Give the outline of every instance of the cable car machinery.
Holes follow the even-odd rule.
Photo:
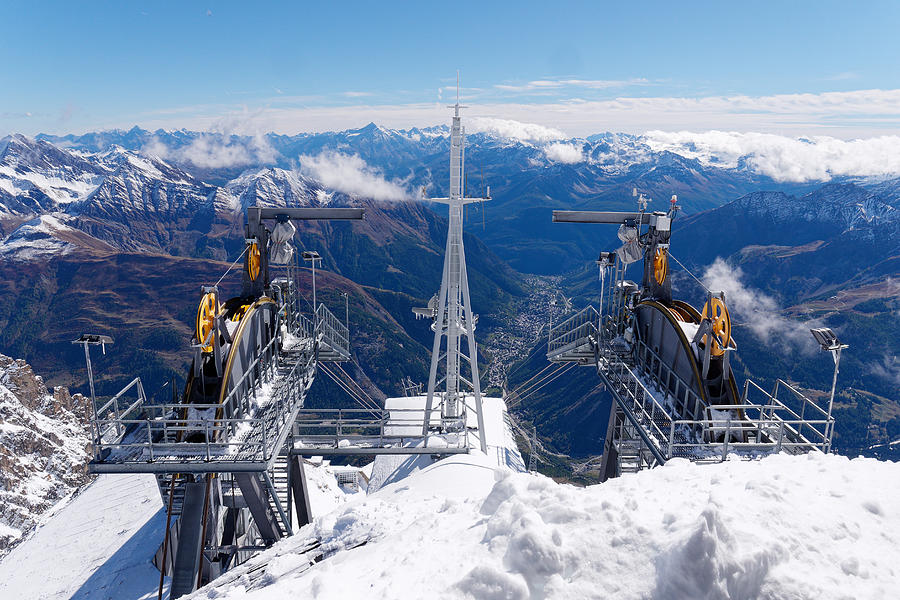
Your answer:
[[[180,403],[148,404],[138,377],[94,413],[92,423],[95,456],[89,467],[92,473],[155,473],[167,511],[166,536],[153,562],[161,569],[160,596],[165,574],[171,574],[170,598],[187,594],[292,532],[294,511],[301,526],[309,521],[310,513],[301,457],[292,452],[295,421],[314,379],[318,362],[344,362],[350,357],[348,328],[321,303],[307,317],[301,310],[296,281],[299,268],[291,241],[296,220],[360,220],[365,212],[362,208],[280,208],[248,207],[246,230],[241,295],[222,302],[217,285],[203,287],[192,345],[194,358]],[[270,278],[270,263],[285,265],[287,276]],[[126,394],[135,389],[139,398],[129,405]]]
[[[547,356],[550,361],[594,365],[613,398],[601,469],[602,479],[659,465],[676,456],[696,461],[721,461],[732,453],[746,459],[778,451],[797,453],[813,450],[830,451],[834,425],[830,404],[824,410],[790,384],[778,378],[771,394],[748,378],[739,392],[729,358],[736,348],[724,292],[709,290],[701,312],[686,302],[672,298],[669,270],[671,226],[679,208],[674,195],[668,212],[646,212],[647,199],[640,194],[638,212],[553,211],[553,222],[610,224],[619,226],[618,236],[624,245],[615,252],[602,252],[599,258],[601,289],[599,312],[591,305],[550,329]],[[643,259],[642,285],[625,279],[627,265]],[[834,340],[826,349],[834,353],[836,378],[840,349],[847,347]]]

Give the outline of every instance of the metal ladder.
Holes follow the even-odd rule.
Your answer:
[[[671,423],[670,417],[661,410],[655,417],[648,415],[644,408],[647,402],[647,392],[630,370],[622,359],[611,354],[605,361],[606,368],[598,367],[610,386],[621,406],[629,412],[635,419],[639,427],[648,438],[645,442],[653,446],[654,453],[665,458],[668,445],[668,438],[661,432],[668,431]],[[654,402],[652,396],[649,402]]]

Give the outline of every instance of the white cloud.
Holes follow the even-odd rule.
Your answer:
[[[582,147],[576,144],[557,142],[548,145],[544,147],[544,153],[547,158],[552,161],[567,164],[573,164],[583,162],[585,157],[582,151]]]
[[[717,258],[714,263],[707,268],[702,279],[707,288],[714,292],[725,291],[725,299],[733,324],[737,323],[748,327],[754,335],[764,342],[778,341],[789,345],[803,352],[812,352],[816,349],[809,328],[817,325],[812,322],[801,322],[781,316],[779,307],[774,298],[760,291],[745,286],[742,281],[743,273],[739,267],[733,267],[721,258]]]
[[[167,160],[172,160],[178,162],[188,162],[196,166],[204,168],[218,168],[242,166],[252,164],[273,164],[277,157],[277,153],[262,136],[253,137],[248,143],[224,141],[216,136],[208,135],[200,135],[189,144],[183,147],[175,148],[168,147],[160,140],[156,138],[142,148],[142,152]]]
[[[607,131],[638,134],[653,130],[674,131],[707,131],[711,129],[726,131],[768,133],[792,137],[826,135],[840,140],[900,134],[900,89],[755,96],[653,97],[620,97],[603,100],[586,101],[563,95],[578,88],[544,88],[555,91],[558,99],[542,103],[505,100],[479,101],[465,112],[468,121],[475,117],[533,123],[563,133],[557,140]],[[450,113],[445,105],[439,101],[389,104],[370,103],[346,106],[346,97],[338,95],[341,105],[328,105],[329,98],[322,96],[299,97],[279,96],[261,100],[253,111],[241,105],[212,104],[174,107],[102,121],[80,122],[80,128],[69,125],[66,131],[60,131],[58,125],[15,120],[7,126],[27,134],[36,128],[52,133],[81,133],[113,128],[129,128],[136,124],[147,129],[186,129],[205,131],[217,130],[225,117],[238,123],[235,133],[277,132],[287,134],[341,130],[360,126],[373,121],[391,128],[421,127],[448,122]]]
[[[476,117],[465,120],[465,126],[468,132],[472,133],[477,132],[489,133],[501,137],[516,139],[522,141],[528,141],[543,142],[562,139],[567,137],[562,131],[537,124],[507,119]]]
[[[636,85],[645,85],[649,84],[649,80],[642,78],[634,78],[625,80],[594,80],[572,79],[553,79],[535,80],[522,84],[497,84],[493,88],[506,92],[521,92],[540,91],[570,87],[577,87],[591,89],[607,89],[624,87]]]
[[[704,163],[730,167],[736,167],[741,159],[753,170],[779,181],[808,181],[825,180],[842,175],[875,176],[900,173],[900,136],[895,135],[845,141],[827,136],[815,136],[807,138],[793,138],[771,134],[710,131],[700,133],[684,131],[678,132],[653,131],[646,133],[644,139],[650,147],[657,151],[666,150],[697,159]]]
[[[544,103],[504,102],[480,102],[466,111],[468,126],[476,118],[534,123],[557,133],[555,140],[607,131],[638,134],[653,130],[676,131],[706,131],[712,129],[743,132],[758,132],[789,136],[827,135],[839,139],[880,136],[893,132],[900,134],[900,89],[763,96],[715,96],[691,98],[661,97],[642,98],[624,97],[600,101],[567,100]],[[440,102],[384,105],[316,106],[313,99],[297,100],[297,106],[266,106],[252,112],[243,107],[204,106],[182,107],[148,113],[145,118],[94,124],[90,130],[138,125],[147,128],[214,130],[223,120],[223,113],[237,122],[235,133],[276,132],[288,134],[348,129],[374,121],[387,127],[398,128],[419,127],[448,122],[450,111]],[[291,98],[279,98],[287,103]]]
[[[408,190],[400,183],[386,180],[380,171],[370,166],[357,155],[350,155],[332,151],[326,151],[315,156],[303,155],[299,156],[301,172],[317,180],[327,187],[349,194],[377,200],[400,200],[407,199],[411,196]]]
[[[177,162],[188,162],[203,168],[215,168],[238,167],[248,165],[271,165],[277,161],[278,153],[269,143],[264,134],[264,130],[259,128],[255,119],[261,113],[257,111],[251,112],[245,109],[221,116],[212,123],[208,130],[191,141],[188,145],[176,148],[168,147],[157,137],[141,149],[146,153]],[[233,135],[249,136],[249,140],[233,140],[229,138]]]
[[[900,360],[895,356],[889,355],[885,355],[880,362],[873,363],[869,371],[876,376],[884,379],[891,383],[900,386]]]

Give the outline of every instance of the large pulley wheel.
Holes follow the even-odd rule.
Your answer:
[[[252,242],[249,247],[248,252],[247,269],[249,278],[254,282],[258,278],[260,270],[260,252],[258,243]]]
[[[731,339],[731,326],[730,317],[727,308],[723,299],[716,297],[712,297],[707,301],[702,310],[701,317],[704,319],[709,318],[711,323],[711,334],[702,336],[704,345],[710,348],[711,355],[715,356],[719,356],[723,355]],[[713,340],[710,342],[709,337]]]
[[[662,248],[657,248],[653,261],[654,279],[658,285],[663,285],[667,277],[668,271],[668,258],[666,249]]]
[[[219,312],[219,308],[217,296],[214,292],[208,292],[202,298],[198,310],[196,324],[196,336],[199,344],[202,344],[215,326],[215,319]],[[202,351],[206,353],[213,351],[215,336],[214,332],[210,337],[208,344],[203,347]]]

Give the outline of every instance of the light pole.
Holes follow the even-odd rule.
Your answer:
[[[833,331],[829,328],[824,327],[822,328],[814,328],[810,330],[813,336],[819,344],[823,351],[830,351],[835,365],[827,413],[827,419],[830,426],[834,398],[836,389],[836,382],[839,371],[839,366],[841,351],[849,346],[840,342]],[[831,434],[828,438],[826,452],[830,451],[831,439]]]
[[[316,288],[316,279],[315,270],[317,261],[323,260],[317,251],[303,251],[302,256],[304,260],[311,262],[312,268],[312,278],[313,300],[313,309],[314,315],[317,311]]]
[[[82,334],[79,338],[70,343],[83,345],[85,354],[86,366],[88,372],[91,401],[91,412],[93,420],[97,420],[96,409],[96,405],[95,390],[89,346],[94,345],[100,345],[105,356],[105,345],[115,343],[110,336],[94,334]]]
[[[345,299],[345,323],[349,334],[349,292],[342,292],[341,294]]]

